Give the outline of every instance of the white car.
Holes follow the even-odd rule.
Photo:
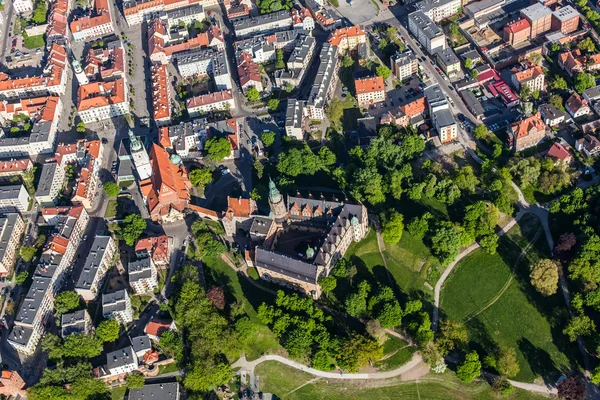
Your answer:
[[[228,168],[226,168],[222,170],[221,173],[224,176],[230,173],[230,169]]]

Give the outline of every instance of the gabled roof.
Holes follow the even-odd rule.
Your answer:
[[[555,159],[564,161],[565,160],[571,158],[571,155],[569,151],[561,144],[557,142],[553,144],[553,145],[548,151],[546,155],[547,156]]]

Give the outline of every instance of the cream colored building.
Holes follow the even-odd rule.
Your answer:
[[[22,237],[25,227],[24,222],[19,213],[10,213],[0,217],[0,276],[6,277],[12,272],[15,259],[16,250],[20,247]]]

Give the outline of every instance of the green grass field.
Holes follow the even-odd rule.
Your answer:
[[[460,262],[445,283],[441,295],[441,315],[450,319],[466,322],[473,347],[480,350],[481,354],[493,352],[500,347],[511,347],[515,349],[521,370],[515,379],[530,382],[539,376],[552,381],[561,373],[577,366],[579,360],[568,358],[579,354],[561,332],[566,318],[566,311],[562,297],[558,294],[545,298],[534,290],[529,281],[529,265],[548,254],[546,240],[537,217],[527,215],[501,239],[497,255],[490,255],[482,250],[477,250]],[[527,254],[521,255],[523,249],[528,249]]]
[[[260,364],[256,367],[255,372],[259,377],[260,384],[259,389],[266,393],[271,393],[284,400],[362,400],[366,399],[393,400],[401,399],[406,400],[432,400],[465,399],[490,400],[497,399],[491,388],[487,383],[479,382],[467,384],[462,383],[450,372],[440,375],[429,375],[420,379],[418,383],[413,381],[403,382],[396,380],[389,380],[364,382],[315,379],[314,376],[273,361]],[[518,400],[543,399],[544,397],[533,395],[527,392],[516,389],[507,399]],[[312,383],[306,383],[314,379]]]
[[[121,386],[110,390],[111,400],[122,400],[125,396],[127,390],[126,386]]]

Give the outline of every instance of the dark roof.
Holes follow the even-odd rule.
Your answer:
[[[272,219],[265,217],[259,216],[255,216],[250,231],[251,234],[266,235],[269,231],[271,227],[274,222]]]
[[[107,294],[102,295],[102,301],[103,315],[111,314],[114,312],[124,311],[126,308],[126,301],[127,295],[125,290],[120,290],[113,293]]]
[[[65,337],[72,334],[78,334],[85,333],[86,327],[85,317],[87,310],[80,310],[71,313],[63,314],[61,317],[61,336]]]
[[[293,258],[285,254],[278,252],[264,249],[258,246],[256,250],[255,261],[256,266],[275,272],[280,273],[294,279],[315,284],[317,283],[317,266],[307,262]]]
[[[143,336],[139,336],[132,338],[130,338],[134,352],[137,353],[141,351],[146,351],[151,349],[152,348],[151,344],[150,339],[147,335],[141,335]]]
[[[132,346],[129,346],[122,349],[111,352],[107,354],[107,365],[109,370],[131,364],[135,362],[135,355]]]
[[[179,383],[173,382],[174,383],[169,383],[147,384],[139,389],[130,389],[129,391],[128,400],[177,400],[180,398],[179,387]]]

